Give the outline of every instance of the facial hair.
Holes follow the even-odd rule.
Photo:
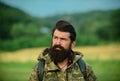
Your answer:
[[[54,45],[56,46],[51,47],[49,53],[51,60],[56,64],[59,62],[61,62],[65,60],[67,58],[68,58],[69,55],[71,51],[70,52],[70,48],[66,50],[67,49],[63,49],[65,48],[59,45]],[[61,50],[58,50],[59,49]]]

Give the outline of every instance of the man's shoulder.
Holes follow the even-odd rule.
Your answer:
[[[76,51],[72,52],[74,53],[74,61],[76,61],[82,58],[83,56],[84,55],[80,52]]]
[[[96,77],[94,73],[90,64],[89,64],[82,58],[83,54],[79,52],[75,52],[75,56],[76,54],[75,58],[77,58],[77,62],[80,68],[83,72],[84,78],[89,79],[91,79],[91,81],[96,81],[97,78]],[[88,76],[89,74],[89,78]]]
[[[83,55],[82,53],[78,51],[77,51],[72,52],[76,55],[84,56]]]
[[[49,48],[45,48],[42,52],[41,51],[38,57],[38,60],[42,60],[40,59],[46,60],[48,58]]]

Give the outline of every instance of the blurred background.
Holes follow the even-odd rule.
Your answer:
[[[50,0],[52,1],[46,0],[0,0],[0,72],[0,81],[24,81],[28,80],[30,73],[36,62],[37,56],[38,56],[40,51],[44,49],[44,47],[49,47],[51,43],[51,33],[54,26],[57,21],[63,19],[69,21],[75,27],[77,34],[77,41],[75,50],[82,51],[84,55],[86,60],[92,65],[94,70],[100,81],[118,81],[120,80],[119,76],[120,76],[119,70],[120,66],[120,54],[119,56],[120,50],[120,0],[65,0]]]

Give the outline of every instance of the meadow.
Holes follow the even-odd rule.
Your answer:
[[[92,46],[78,47],[74,48],[74,50],[82,52],[84,54],[84,58],[92,67],[99,81],[120,81],[120,74],[119,70],[120,66],[120,44],[113,44],[115,45],[98,46]],[[31,71],[35,64],[36,62],[37,64],[37,58],[40,53],[44,48],[30,48],[28,49],[24,49],[12,52],[0,52],[0,81],[28,81]]]

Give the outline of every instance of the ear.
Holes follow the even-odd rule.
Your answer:
[[[76,43],[76,40],[72,42],[71,48],[75,48],[74,47]]]

